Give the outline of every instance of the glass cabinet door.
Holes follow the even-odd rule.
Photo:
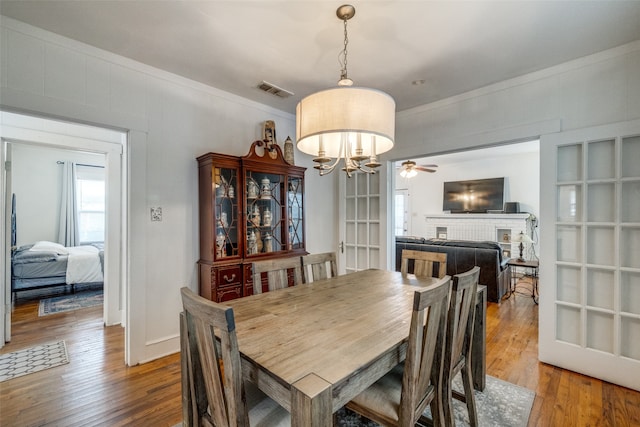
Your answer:
[[[245,176],[246,194],[246,252],[247,256],[282,251],[287,249],[286,242],[286,231],[283,223],[284,219],[284,208],[286,204],[284,197],[284,175],[251,171],[247,171]]]
[[[301,178],[289,177],[287,189],[288,187],[288,250],[299,249],[304,249],[304,236],[303,232],[304,228],[303,219],[303,182]]]
[[[213,177],[214,207],[215,219],[214,217],[215,231],[215,260],[218,261],[224,258],[239,255],[238,236],[238,204],[236,195],[236,191],[238,182],[238,170],[234,168],[222,168],[214,167],[212,171]]]

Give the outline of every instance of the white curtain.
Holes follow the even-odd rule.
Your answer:
[[[58,242],[67,247],[78,246],[80,243],[79,235],[76,190],[76,164],[72,162],[64,162],[63,169],[62,192],[60,214]]]

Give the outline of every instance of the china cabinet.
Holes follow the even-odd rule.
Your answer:
[[[271,145],[268,149],[263,141],[257,141],[252,144],[248,154],[242,157],[213,153],[208,153],[197,158],[199,169],[199,208],[200,240],[199,279],[200,295],[217,302],[224,301],[253,294],[251,263],[258,260],[305,255],[304,216],[304,173],[306,168],[291,165],[285,161],[279,146]]]

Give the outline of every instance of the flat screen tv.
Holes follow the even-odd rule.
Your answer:
[[[443,210],[453,213],[485,213],[490,210],[495,210],[502,211],[504,200],[504,178],[491,178],[489,179],[484,179],[449,182],[444,182],[443,203]]]

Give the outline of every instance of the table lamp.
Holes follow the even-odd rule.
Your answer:
[[[525,260],[523,256],[524,245],[525,243],[529,244],[533,243],[533,241],[528,235],[521,231],[520,233],[512,237],[512,242],[519,243],[519,258],[516,260],[523,263]]]

